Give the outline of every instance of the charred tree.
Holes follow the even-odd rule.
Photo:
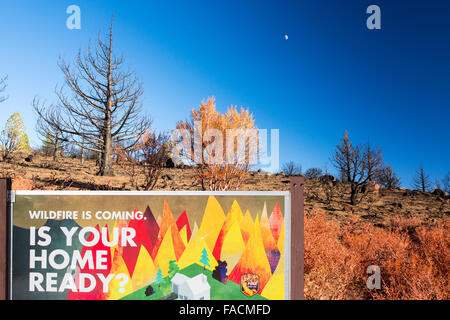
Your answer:
[[[99,154],[98,164],[99,168],[98,175],[108,176],[113,174],[113,149],[116,144],[121,144],[122,148],[130,148],[134,146],[145,131],[150,126],[150,122],[146,117],[141,115],[141,106],[140,98],[144,91],[133,72],[122,72],[123,56],[115,56],[113,49],[113,24],[112,22],[106,39],[102,40],[100,34],[93,51],[89,45],[84,54],[79,52],[72,66],[60,58],[59,66],[64,75],[64,85],[56,91],[58,99],[57,107],[60,111],[61,117],[59,121],[53,117],[53,113],[45,112],[45,108],[41,107],[37,108],[37,112],[44,122],[50,126],[56,127],[61,134],[62,138],[84,150],[89,150]]]
[[[416,172],[416,173],[413,179],[413,187],[417,190],[419,190],[423,192],[430,192],[432,187],[432,184],[429,175],[425,173],[423,166],[421,165]]]
[[[358,145],[354,146],[349,140],[347,130],[344,134],[341,145],[337,146],[330,160],[340,174],[342,182],[349,183],[351,188],[350,197],[350,204],[354,205],[358,203],[358,194],[362,192],[364,184],[375,179],[383,169],[383,157],[380,148],[372,149],[369,144],[363,145]]]

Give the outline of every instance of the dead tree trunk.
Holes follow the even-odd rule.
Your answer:
[[[55,137],[53,153],[53,159],[55,162],[58,161],[59,155],[59,136],[57,132],[55,136]]]
[[[369,144],[353,146],[348,137],[348,133],[346,131],[342,140],[342,144],[337,146],[330,160],[341,175],[342,182],[349,183],[351,188],[350,197],[350,204],[354,205],[358,203],[358,195],[361,191],[363,185],[367,182],[377,177],[382,169],[383,165],[383,156],[379,148],[371,149]]]
[[[103,137],[104,141],[104,148],[102,153],[101,154],[101,166],[100,170],[99,175],[108,176],[114,175],[113,174],[113,168],[112,147],[111,130],[110,125],[108,125],[110,122],[110,112],[107,112],[106,115],[105,123],[107,123],[105,130],[105,132]]]
[[[81,152],[81,164],[84,164],[85,156],[85,150],[84,146],[85,142],[84,143],[84,139],[82,136]]]
[[[57,107],[61,110],[62,120],[60,124],[56,125],[54,117],[48,116],[42,108],[37,108],[38,115],[48,124],[57,126],[58,130],[67,141],[81,148],[96,152],[100,157],[98,163],[98,175],[113,175],[112,157],[113,153],[113,146],[119,144],[125,149],[132,148],[143,134],[150,126],[150,121],[144,116],[140,114],[141,107],[140,98],[143,92],[142,88],[133,73],[120,71],[124,60],[122,56],[117,57],[113,53],[113,26],[112,22],[106,42],[99,37],[94,51],[89,47],[83,55],[79,53],[72,68],[61,59],[59,65],[65,77],[65,86],[56,92],[59,100]]]

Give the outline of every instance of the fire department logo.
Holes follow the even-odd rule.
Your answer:
[[[259,276],[256,274],[251,273],[247,273],[240,276],[240,284],[241,292],[249,297],[255,295],[259,290]]]

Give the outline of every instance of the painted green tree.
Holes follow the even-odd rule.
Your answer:
[[[157,275],[155,283],[159,285],[157,286],[160,287],[160,284],[164,279],[162,275],[162,270],[160,269],[158,269]]]
[[[203,264],[204,268],[205,271],[207,265],[209,268],[210,266],[208,254],[206,249],[205,247],[202,251],[201,260],[200,258],[200,263]]]
[[[176,260],[173,260],[169,261],[169,268],[168,275],[169,273],[169,277],[171,280],[178,271],[179,271],[179,267],[176,262]]]

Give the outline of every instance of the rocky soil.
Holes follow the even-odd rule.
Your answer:
[[[390,223],[392,218],[399,217],[415,218],[431,224],[438,220],[450,218],[450,196],[438,193],[425,193],[404,189],[384,189],[373,185],[364,193],[360,197],[360,203],[353,206],[349,204],[349,186],[338,181],[329,176],[316,179],[305,179],[305,208],[307,212],[313,209],[325,211],[331,219],[335,219],[342,224],[357,218],[361,221],[366,221],[377,225]],[[79,159],[61,158],[57,163],[50,157],[36,156],[31,159],[18,158],[8,162],[0,162],[0,177],[13,177],[13,189],[18,190],[137,190],[131,186],[129,177],[120,167],[116,166],[115,171],[116,175],[112,177],[104,177],[96,176],[96,169],[95,160],[87,160],[82,165]],[[153,190],[201,190],[201,185],[195,178],[193,168],[165,168],[161,176]],[[290,179],[284,173],[274,174],[252,171],[238,190],[256,190],[265,191],[290,189]],[[144,181],[142,175],[138,180],[138,185]]]

